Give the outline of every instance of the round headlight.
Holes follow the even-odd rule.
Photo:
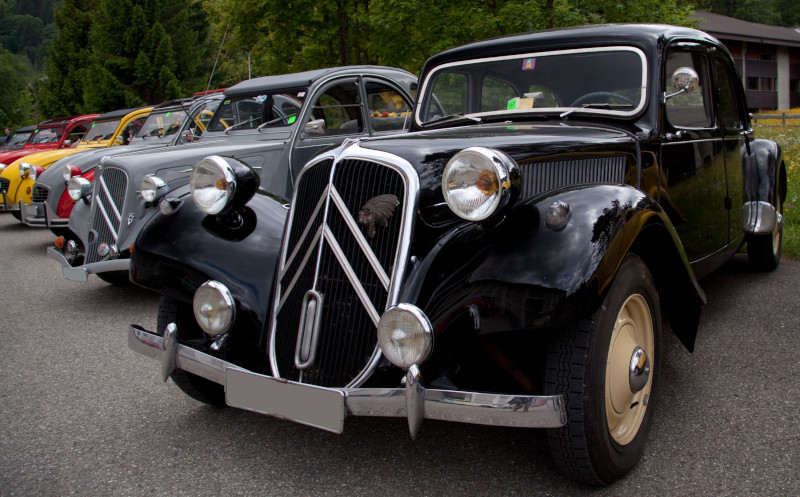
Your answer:
[[[141,190],[140,192],[143,199],[147,202],[153,202],[160,198],[167,193],[167,184],[161,179],[153,175],[148,175],[143,178],[141,185]]]
[[[21,178],[26,178],[31,170],[32,166],[28,163],[22,162],[19,166],[19,173]]]
[[[192,197],[198,209],[208,214],[214,215],[219,213],[229,206],[233,198],[236,188],[235,174],[231,166],[220,157],[212,156],[204,159],[195,164],[191,173],[190,186]]]
[[[6,164],[0,163],[0,172],[1,172],[7,167]]]
[[[482,147],[470,147],[458,153],[450,159],[445,168],[442,180],[442,188],[444,197],[451,210],[461,218],[471,221],[479,221],[487,218],[495,211],[500,204],[504,191],[510,187],[509,170],[513,163],[512,159],[498,151]]]
[[[235,307],[233,298],[230,292],[222,283],[211,280],[200,286],[193,297],[193,310],[195,318],[199,325],[208,335],[215,336],[227,332],[231,327],[235,319]]]
[[[79,200],[83,195],[88,193],[91,189],[91,183],[87,179],[80,177],[74,177],[69,180],[67,186],[67,190],[68,194],[73,201]]]
[[[31,166],[31,168],[29,174],[29,178],[34,181],[44,172],[44,168],[43,168],[39,166]]]
[[[431,324],[423,312],[415,306],[408,304],[398,304],[388,309],[381,317],[377,328],[378,340],[379,345],[385,357],[396,366],[403,368],[408,368],[425,360],[432,349],[433,336]]]
[[[62,171],[62,176],[65,181],[69,181],[72,177],[76,176],[80,176],[82,172],[77,166],[71,165],[66,165]]]

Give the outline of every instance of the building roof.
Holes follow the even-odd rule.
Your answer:
[[[745,21],[722,15],[697,10],[693,16],[698,20],[698,28],[720,39],[772,44],[777,45],[800,47],[800,28],[793,28],[767,25]]]

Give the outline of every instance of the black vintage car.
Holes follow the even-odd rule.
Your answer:
[[[657,392],[662,356],[662,318],[688,349],[692,351],[705,296],[697,280],[720,265],[745,244],[754,269],[771,270],[779,263],[786,175],[779,145],[753,137],[741,82],[728,51],[716,39],[698,30],[660,25],[613,25],[526,34],[465,45],[433,56],[423,65],[411,134],[350,141],[309,161],[296,180],[292,201],[258,187],[258,174],[237,160],[215,155],[197,163],[191,177],[192,196],[169,214],[155,217],[137,239],[131,263],[132,281],[163,294],[155,332],[131,325],[128,345],[161,361],[161,373],[198,400],[270,414],[340,433],[347,415],[405,416],[415,437],[424,418],[490,425],[547,429],[554,460],[570,476],[589,485],[603,485],[622,477],[641,458]]]

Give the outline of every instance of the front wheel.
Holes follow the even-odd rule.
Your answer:
[[[194,319],[191,305],[183,303],[175,299],[161,295],[159,302],[159,307],[157,319],[157,328],[161,333],[169,323],[176,323],[179,339],[196,338],[196,334],[202,334]],[[176,368],[170,376],[174,383],[187,395],[203,403],[218,407],[226,407],[224,386],[199,376]]]
[[[131,284],[129,277],[129,271],[113,271],[101,272],[95,273],[100,279],[107,283],[111,284],[115,286],[126,286]]]
[[[552,337],[549,345],[545,383],[547,394],[563,394],[568,414],[567,424],[561,428],[548,430],[549,444],[556,464],[569,476],[585,484],[598,486],[608,484],[622,477],[638,463],[642,455],[653,406],[652,402],[660,367],[661,318],[657,290],[648,268],[638,256],[630,253],[624,260],[600,308],[590,317]]]

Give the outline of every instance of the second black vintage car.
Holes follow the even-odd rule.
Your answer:
[[[211,156],[195,164],[190,182],[193,200],[153,218],[136,242],[131,263],[131,280],[162,294],[157,331],[131,325],[128,342],[134,350],[161,360],[161,373],[198,400],[270,414],[339,433],[350,415],[407,417],[411,435],[416,436],[424,418],[547,430],[554,459],[568,475],[590,485],[608,484],[626,474],[641,458],[659,386],[663,318],[686,347],[692,351],[705,295],[697,281],[746,244],[750,261],[757,270],[775,269],[780,257],[786,173],[779,145],[753,137],[741,82],[727,49],[702,31],[661,25],[612,25],[527,34],[466,45],[432,56],[422,69],[411,134],[347,142],[311,160],[296,179],[292,201],[258,187],[258,173],[231,157]]]

